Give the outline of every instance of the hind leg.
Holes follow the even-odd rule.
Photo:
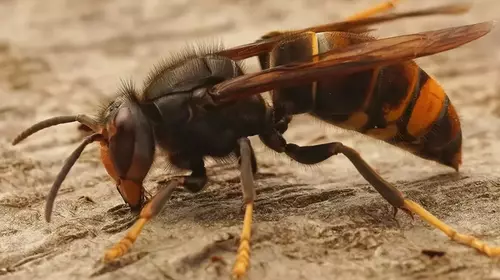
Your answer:
[[[372,6],[371,7],[357,13],[346,18],[346,20],[350,21],[351,20],[357,20],[377,15],[378,14],[388,11],[392,9],[398,4],[400,0],[389,0]],[[261,36],[260,40],[264,39],[268,39],[273,37],[282,35],[282,34],[286,32],[276,31],[271,31]]]
[[[285,153],[298,162],[305,164],[315,164],[323,161],[337,154],[342,154],[348,158],[358,171],[379,193],[388,202],[396,209],[400,209],[411,215],[416,214],[424,220],[447,235],[448,237],[457,242],[476,249],[481,252],[491,257],[500,255],[500,247],[489,247],[483,242],[472,236],[461,234],[434,216],[417,203],[413,201],[406,199],[400,191],[393,185],[383,179],[355,150],[338,142],[334,142],[311,146],[300,146],[293,144],[287,144],[285,139],[278,132],[260,136],[264,143],[274,150],[281,153]]]
[[[356,20],[373,16],[377,14],[382,13],[394,8],[396,4],[398,4],[399,0],[391,0],[383,2],[377,5],[372,6],[371,8],[364,10],[351,16],[346,19],[348,20]]]

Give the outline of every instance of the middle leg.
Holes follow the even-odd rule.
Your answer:
[[[235,152],[238,156],[243,198],[245,205],[245,214],[243,227],[240,239],[240,244],[237,253],[237,255],[232,274],[234,278],[239,279],[245,276],[249,267],[250,259],[250,243],[253,208],[255,197],[256,196],[253,175],[255,170],[256,162],[253,150],[250,142],[248,138],[242,138],[238,140],[239,150]]]

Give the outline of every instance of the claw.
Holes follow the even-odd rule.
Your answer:
[[[393,219],[396,219],[396,216],[399,210],[403,211],[403,212],[409,216],[412,220],[413,221],[415,220],[414,215],[414,213],[410,210],[404,206],[399,208],[394,206],[393,207],[394,210]]]
[[[413,221],[415,220],[414,213],[409,209],[405,207],[407,206],[404,206],[400,208],[403,212],[407,214],[412,220]]]
[[[393,215],[393,219],[397,220],[396,219],[396,216],[398,212],[398,208],[394,206],[393,207],[393,212],[394,210]]]

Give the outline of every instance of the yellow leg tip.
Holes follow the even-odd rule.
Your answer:
[[[249,260],[249,252],[247,251],[243,251],[239,253],[237,257],[238,260]]]
[[[107,252],[104,254],[103,261],[104,262],[110,262],[116,259],[117,258],[119,257],[113,252]]]
[[[446,224],[430,213],[421,206],[415,202],[408,200],[404,200],[404,206],[405,208],[421,217],[422,219],[430,224],[444,233],[452,240],[467,246],[473,248],[486,255],[490,257],[499,256],[500,254],[500,247],[490,247],[482,241],[472,236],[459,233],[457,231]]]
[[[369,17],[374,16],[377,14],[388,11],[388,10],[392,9],[398,4],[400,0],[389,0],[391,1],[386,1],[370,8],[366,10],[360,12],[347,18],[349,20],[357,20]]]
[[[239,247],[238,252],[238,253],[246,251],[250,251],[250,246],[248,242],[242,242]]]
[[[107,250],[104,255],[103,260],[105,262],[110,262],[115,260],[123,256],[128,250],[128,248],[121,248],[119,243],[112,248]]]
[[[108,262],[113,261],[121,257],[127,253],[133,245],[135,241],[139,235],[142,229],[148,220],[147,218],[139,218],[129,231],[126,236],[111,248],[106,251],[103,258],[103,262]]]
[[[245,275],[246,271],[246,265],[243,263],[238,263],[234,266],[233,271],[233,277],[236,277],[234,278],[239,279]]]
[[[108,263],[106,262],[110,262],[120,257],[119,255],[120,254],[114,251],[116,250],[110,250],[106,251],[103,258],[103,262]]]
[[[253,207],[253,203],[248,203],[246,206],[244,222],[243,228],[241,236],[239,248],[238,248],[236,260],[232,272],[233,278],[237,279],[241,279],[247,272],[249,266],[250,260],[250,246],[251,226]]]

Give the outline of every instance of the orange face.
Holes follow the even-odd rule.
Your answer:
[[[101,141],[100,146],[100,150],[101,160],[107,172],[114,181],[116,184],[120,181],[114,168],[113,164],[110,159],[109,154],[109,150],[107,144]]]
[[[113,163],[110,158],[109,149],[106,143],[101,142],[100,151],[101,156],[101,160],[107,172],[117,185],[117,187],[125,202],[130,205],[131,208],[137,208],[143,206],[141,205],[143,198],[143,188],[141,184],[138,184],[130,180],[122,179],[119,178],[115,169]]]

